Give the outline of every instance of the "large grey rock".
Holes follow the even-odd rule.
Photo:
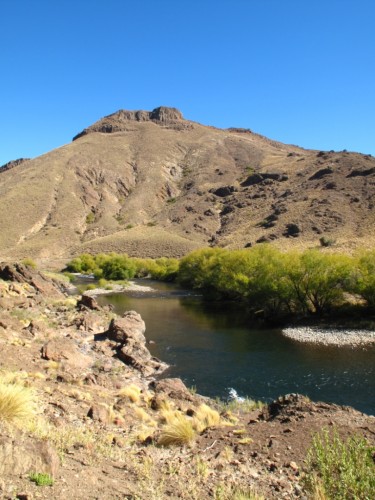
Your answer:
[[[124,314],[122,318],[117,318],[112,320],[106,335],[110,340],[114,341],[118,344],[117,351],[118,358],[126,364],[141,372],[145,376],[149,376],[156,373],[160,373],[166,369],[168,365],[153,357],[146,346],[146,340],[144,333],[146,328],[144,322],[139,314],[134,311],[129,311]]]
[[[128,311],[124,313],[123,318],[116,318],[111,321],[107,334],[109,339],[119,343],[124,343],[131,339],[134,341],[141,343],[145,343],[145,337],[144,335],[146,328],[145,324],[141,317],[137,312],[133,311]]]

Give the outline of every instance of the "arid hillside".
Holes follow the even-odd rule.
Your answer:
[[[178,109],[161,107],[151,111],[120,111],[102,119],[76,136],[73,142],[34,159],[12,162],[0,171],[0,258],[5,259],[31,257],[43,260],[63,260],[80,253],[117,251],[139,256],[181,256],[195,248],[209,245],[239,248],[252,245],[260,241],[271,241],[280,248],[317,246],[322,236],[336,241],[336,249],[350,250],[375,244],[375,158],[358,153],[313,151],[276,142],[244,129],[219,129],[184,120]]]

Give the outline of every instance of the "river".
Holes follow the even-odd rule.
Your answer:
[[[301,343],[285,338],[278,329],[256,329],[249,327],[245,312],[238,308],[216,303],[206,303],[201,297],[164,283],[141,280],[137,282],[153,287],[154,293],[121,293],[99,296],[98,301],[102,304],[112,303],[117,313],[121,314],[127,310],[134,310],[140,313],[146,324],[146,338],[156,343],[148,345],[151,353],[171,365],[165,376],[182,378],[188,387],[195,387],[198,393],[212,397],[227,398],[230,388],[234,388],[240,396],[245,396],[258,400],[269,401],[286,393],[297,392],[308,396],[312,399],[344,405],[349,405],[368,414],[375,414],[375,347],[357,348],[320,346]]]

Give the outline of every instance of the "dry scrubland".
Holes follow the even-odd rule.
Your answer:
[[[239,248],[261,241],[268,241],[282,249],[294,248],[303,249],[319,245],[319,238],[324,237],[335,243],[336,249],[350,253],[358,247],[371,248],[375,243],[374,191],[375,161],[371,156],[357,153],[312,151],[276,142],[244,129],[218,129],[182,119],[182,114],[172,108],[160,108],[151,113],[118,112],[97,122],[71,143],[32,160],[21,162],[12,168],[3,169],[0,174],[0,254],[3,259],[34,257],[42,263],[60,267],[64,261],[83,252],[125,252],[137,257],[181,257],[196,248],[210,245]]]
[[[65,297],[59,285],[30,268],[19,266],[2,266],[0,285],[1,314],[0,323],[0,469],[1,473],[0,490],[3,498],[113,498],[156,499],[173,498],[230,500],[273,498],[366,498],[374,484],[374,466],[369,446],[374,444],[375,420],[352,409],[323,403],[314,403],[302,396],[286,396],[268,406],[249,401],[226,404],[201,397],[177,379],[162,378],[153,382],[154,374],[164,370],[163,363],[150,357],[143,334],[144,325],[137,313],[127,313],[120,319],[108,308],[100,308],[93,298]],[[320,466],[321,471],[328,464],[329,478],[311,473]],[[339,481],[335,464],[343,459],[343,470]],[[327,431],[313,442],[313,435],[323,430]],[[353,470],[360,478],[360,484],[353,478]]]

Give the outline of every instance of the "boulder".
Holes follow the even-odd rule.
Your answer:
[[[92,363],[92,359],[88,356],[79,351],[77,344],[73,340],[66,338],[58,338],[48,341],[42,348],[41,353],[43,358],[49,360],[60,362],[75,368],[82,369],[88,368]]]
[[[103,404],[94,404],[89,410],[87,416],[93,420],[101,423],[106,424],[110,423],[113,417],[111,410],[109,407]]]
[[[62,299],[66,297],[61,290],[59,284],[55,281],[46,277],[39,272],[28,267],[20,263],[11,264],[1,263],[0,266],[0,279],[18,283],[27,283],[33,287],[37,293],[55,299]]]
[[[333,169],[328,167],[327,168],[323,168],[314,173],[310,178],[309,176],[309,180],[316,180],[321,179],[321,178],[331,174],[333,173]]]
[[[145,329],[145,324],[140,315],[134,311],[129,311],[124,313],[123,318],[116,318],[111,321],[108,331],[105,334],[107,338],[119,344],[116,349],[118,358],[126,364],[141,372],[145,376],[149,376],[155,373],[160,373],[166,369],[168,365],[153,357],[146,346],[146,339],[144,335]]]
[[[230,195],[234,192],[235,192],[235,187],[233,186],[223,186],[211,192],[217,196],[222,197],[226,197]]]
[[[284,236],[289,237],[298,237],[301,232],[301,231],[300,227],[296,224],[292,223],[290,223],[286,225],[286,229],[283,234]]]
[[[107,336],[109,339],[119,343],[124,343],[131,339],[134,341],[141,343],[145,343],[145,339],[144,335],[146,328],[145,324],[141,317],[137,312],[133,311],[128,311],[124,313],[123,318],[116,318],[111,321],[109,328],[107,332]]]
[[[189,401],[190,402],[195,402],[195,396],[193,395],[182,381],[181,379],[177,378],[167,378],[157,381],[153,382],[149,385],[155,392],[156,396],[163,394],[167,396],[172,399]]]
[[[97,310],[101,310],[101,308],[97,301],[94,297],[87,295],[83,294],[81,298],[82,299],[79,299],[77,303],[77,307],[82,310],[83,309]]]
[[[34,472],[43,473],[48,473],[53,477],[57,476],[59,468],[59,458],[57,453],[53,446],[47,441],[34,438],[12,429],[12,435],[0,434],[0,477],[18,476]]]

